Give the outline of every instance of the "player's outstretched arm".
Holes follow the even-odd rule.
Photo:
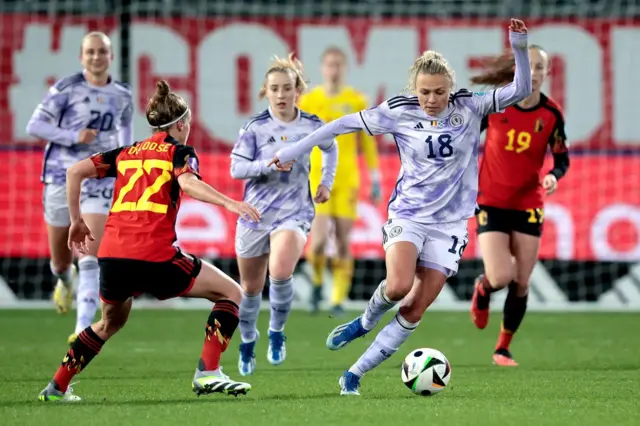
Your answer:
[[[358,113],[354,113],[342,117],[324,125],[308,135],[298,143],[279,150],[274,158],[269,163],[269,165],[275,164],[278,166],[288,163],[305,154],[309,153],[316,146],[323,150],[329,149],[331,144],[335,144],[334,138],[340,135],[352,133],[363,130],[363,123],[360,118]]]
[[[511,24],[509,28],[509,39],[514,54],[515,64],[515,72],[513,81],[500,89],[496,90],[496,95],[500,111],[501,110],[524,99],[532,93],[532,89],[531,72],[529,58],[527,29],[523,21],[515,19],[511,19]]]
[[[258,210],[250,204],[233,200],[215,189],[206,183],[198,179],[196,175],[192,173],[184,173],[178,176],[178,182],[182,190],[188,195],[197,200],[212,204],[221,206],[241,216],[245,219],[257,222],[260,220],[260,214]]]
[[[271,172],[276,171],[276,167],[269,167],[269,160],[255,160],[257,150],[256,145],[256,137],[254,132],[250,129],[242,128],[239,133],[239,136],[231,152],[231,160],[230,173],[233,179],[253,179],[258,178]]]

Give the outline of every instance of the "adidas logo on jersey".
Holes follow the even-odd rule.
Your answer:
[[[420,122],[418,122],[414,127],[414,129],[423,129],[424,127],[422,123]]]
[[[275,138],[272,136],[268,139],[267,143],[273,143],[275,142]]]

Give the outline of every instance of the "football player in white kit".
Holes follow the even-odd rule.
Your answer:
[[[36,109],[27,126],[27,132],[31,135],[47,141],[41,180],[44,184],[43,205],[51,255],[51,271],[57,279],[53,300],[59,313],[67,313],[72,305],[74,268],[73,263],[73,254],[67,243],[70,221],[66,195],[66,171],[71,165],[96,153],[132,144],[132,95],[129,85],[113,80],[109,73],[109,68],[114,58],[110,39],[102,32],[91,32],[82,38],[80,59],[84,70],[55,82]],[[99,294],[99,268],[96,255],[105,222],[111,206],[114,178],[100,180],[88,179],[83,182],[81,198],[81,210],[85,221],[94,233],[95,241],[89,243],[90,253],[79,257],[79,283],[77,291],[77,317],[75,331],[69,336],[68,343],[72,344],[78,333],[93,323],[96,310],[100,305]]]
[[[271,364],[278,365],[285,361],[286,353],[284,329],[294,296],[293,273],[302,253],[315,213],[314,203],[328,202],[336,172],[338,151],[337,143],[331,138],[318,145],[323,153],[322,177],[313,199],[309,183],[310,163],[310,151],[281,167],[267,165],[280,148],[295,145],[324,124],[317,116],[306,113],[295,106],[297,98],[306,87],[301,64],[290,55],[288,59],[276,59],[267,71],[260,96],[268,98],[269,108],[251,119],[242,129],[231,154],[231,174],[233,178],[246,180],[244,201],[256,207],[262,216],[258,223],[238,218],[235,244],[243,296],[240,308],[240,324],[241,340],[238,366],[240,374],[244,376],[252,374],[256,368],[255,345],[259,335],[256,326],[266,275],[269,270],[269,299],[271,308],[268,334],[269,342],[267,358]]]
[[[468,240],[467,222],[475,213],[478,184],[478,151],[481,121],[487,114],[498,112],[528,96],[532,90],[531,75],[527,45],[527,29],[522,21],[511,19],[509,38],[515,57],[516,68],[513,82],[501,88],[481,93],[473,93],[464,89],[450,94],[454,86],[454,73],[445,59],[437,52],[427,51],[415,61],[410,73],[409,90],[416,95],[394,97],[376,107],[333,121],[310,135],[298,145],[281,149],[272,162],[278,165],[294,160],[314,146],[342,134],[363,130],[373,135],[388,133],[394,135],[401,161],[401,168],[388,208],[389,219],[383,227],[383,243],[386,253],[387,275],[372,296],[364,313],[348,323],[339,326],[330,333],[326,343],[329,349],[337,350],[372,330],[385,312],[401,302],[399,312],[379,333],[366,351],[339,380],[342,395],[359,395],[360,378],[394,354],[416,328],[426,310],[439,294],[447,279],[457,272],[458,264]]]

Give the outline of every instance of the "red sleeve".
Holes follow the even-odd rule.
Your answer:
[[[117,158],[120,153],[125,147],[121,147],[110,151],[97,153],[91,156],[90,158],[96,168],[98,175],[98,179],[110,177],[116,177],[117,173]]]
[[[186,145],[178,145],[175,150],[173,158],[174,174],[176,178],[185,173],[193,173],[198,179],[202,179],[199,173],[199,160],[194,148]]]

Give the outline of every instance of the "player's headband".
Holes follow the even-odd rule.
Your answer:
[[[190,109],[188,107],[185,112],[177,118],[170,122],[162,125],[156,126],[153,127],[158,128],[165,128],[171,126],[171,125],[176,123],[181,120],[189,113]]]

